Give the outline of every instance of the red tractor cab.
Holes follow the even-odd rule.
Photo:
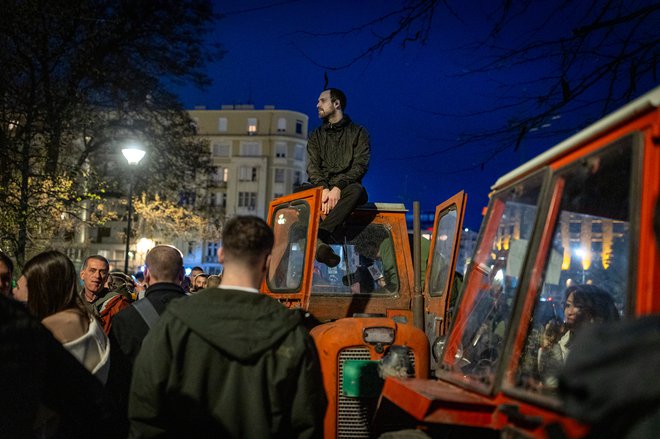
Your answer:
[[[558,376],[570,348],[571,337],[580,327],[573,308],[580,307],[586,313],[587,302],[577,303],[579,290],[601,291],[592,295],[592,315],[605,324],[618,318],[639,316],[660,312],[660,254],[652,230],[654,204],[660,193],[660,87],[601,120],[501,178],[492,187],[489,205],[447,338],[438,338],[432,349],[437,363],[433,379],[387,377],[376,418],[376,427],[382,431],[414,427],[435,438],[457,433],[470,437],[540,438],[581,436],[590,428],[564,414],[558,392]],[[427,313],[427,333],[433,329],[428,320],[438,317]],[[616,310],[609,314],[597,310]]]

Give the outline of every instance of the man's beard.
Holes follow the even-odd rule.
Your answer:
[[[318,117],[324,121],[327,121],[331,116],[335,114],[335,112],[333,111],[328,112],[321,110],[322,111],[318,111]]]

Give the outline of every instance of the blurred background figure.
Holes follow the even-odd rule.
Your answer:
[[[200,273],[193,278],[192,283],[193,289],[191,289],[191,292],[198,292],[203,289],[207,288],[207,280],[209,276],[208,274],[204,273]]]
[[[106,285],[109,290],[120,294],[131,302],[137,299],[136,284],[132,277],[119,271],[110,272]]]
[[[189,285],[187,289],[188,292],[192,293],[196,292],[197,288],[195,286],[195,278],[199,275],[204,273],[204,269],[198,266],[194,266],[191,270],[189,277],[189,281],[190,281]]]
[[[221,275],[211,275],[207,278],[206,287],[207,288],[213,288],[218,287],[221,283],[221,279],[222,279]]]
[[[133,277],[135,284],[135,290],[136,300],[142,299],[144,297],[146,288],[148,287],[144,278],[144,272],[137,272]]]
[[[620,316],[611,295],[597,286],[588,284],[576,284],[568,287],[565,292],[564,315],[564,324],[554,319],[549,321],[544,327],[541,344],[538,354],[538,368],[541,381],[546,389],[556,389],[559,383],[558,376],[566,361],[575,339],[575,335],[587,325],[600,323],[618,321]]]

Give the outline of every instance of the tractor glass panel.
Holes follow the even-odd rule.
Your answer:
[[[455,204],[439,219],[438,223],[433,254],[433,261],[431,269],[430,286],[430,295],[436,297],[442,295],[446,287],[452,256],[452,251],[456,236],[457,211]]]
[[[520,183],[495,195],[491,202],[491,206],[473,262],[473,267],[464,287],[459,309],[443,355],[443,369],[456,374],[463,382],[466,377],[481,385],[491,386],[500,360],[512,314],[515,296],[538,210],[537,206],[545,173],[539,173]]]
[[[335,267],[329,267],[315,260],[312,282],[312,294],[395,294],[399,289],[399,279],[392,237],[388,227],[383,224],[372,223],[360,227],[353,225],[346,230],[346,236],[343,243],[331,245],[336,254],[340,256],[340,264]]]
[[[302,281],[309,223],[309,205],[303,201],[296,204],[286,204],[277,208],[274,212],[271,221],[274,234],[274,242],[267,281],[268,286],[271,291],[286,292],[297,292],[301,285]]]
[[[545,267],[541,285],[536,286],[536,298],[527,331],[526,339],[516,374],[516,386],[536,394],[556,396],[558,382],[558,374],[569,352],[574,333],[590,324],[615,321],[623,314],[627,299],[629,262],[630,226],[629,202],[632,172],[632,137],[625,137],[607,148],[577,163],[559,174],[556,184],[562,187],[560,207],[548,253],[544,255]]]

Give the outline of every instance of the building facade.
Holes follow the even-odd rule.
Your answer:
[[[211,171],[206,182],[195,195],[195,208],[204,208],[216,217],[227,218],[237,215],[255,215],[265,219],[270,201],[275,198],[291,193],[306,177],[306,149],[308,129],[308,116],[300,112],[276,109],[272,106],[266,106],[262,109],[255,109],[253,105],[223,105],[219,111],[199,107],[188,112],[196,125],[197,135],[207,140],[210,148]],[[199,265],[211,274],[221,270],[217,260],[217,249],[220,242],[187,242],[184,253],[186,266]]]
[[[208,206],[229,216],[251,214],[265,218],[269,204],[272,199],[292,192],[305,178],[308,116],[302,113],[286,110],[277,110],[271,106],[256,110],[253,105],[225,105],[219,110],[194,109],[188,112],[197,126],[197,135],[209,141],[211,152],[212,170],[209,183],[203,197]]]

